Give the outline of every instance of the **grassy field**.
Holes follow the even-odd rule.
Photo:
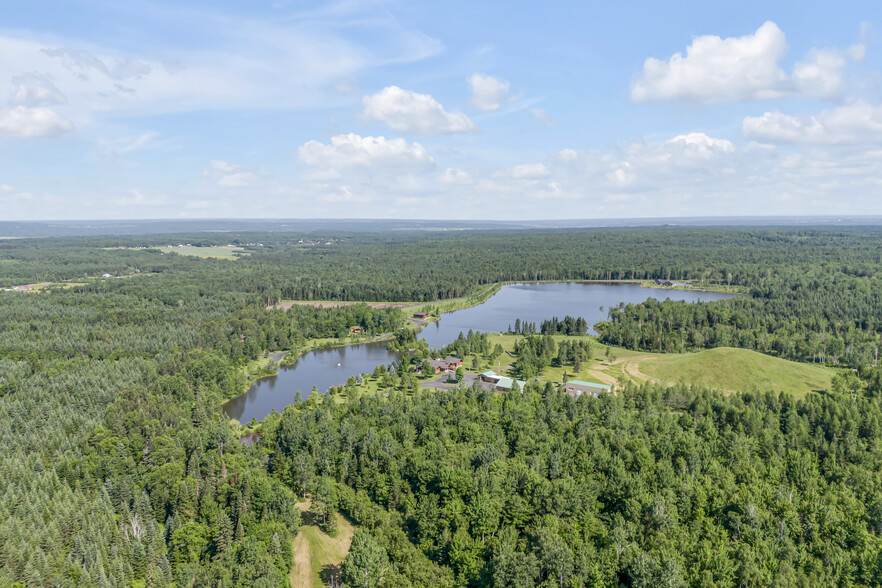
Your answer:
[[[577,374],[572,367],[553,367],[546,369],[540,378],[541,381],[561,382],[564,374],[570,379],[578,379],[613,385],[621,380],[661,382],[671,384],[681,383],[700,384],[729,392],[736,392],[756,389],[763,390],[786,391],[800,398],[811,391],[828,389],[837,371],[833,368],[784,360],[748,350],[732,348],[718,348],[695,353],[667,354],[640,352],[611,347],[611,358],[606,357],[606,346],[594,342],[594,359],[585,363]],[[480,370],[491,369],[500,373],[506,373],[506,366],[515,360],[505,353],[495,362],[480,361]],[[490,335],[491,345],[501,344],[505,351],[513,351],[515,341],[521,337],[514,335]],[[466,358],[465,366],[472,368],[472,358]],[[567,337],[555,336],[559,341]]]
[[[638,282],[642,287],[669,290],[701,291],[736,294],[747,294],[750,289],[744,286],[709,283],[694,282],[689,286],[663,286],[656,284],[654,280],[641,280]]]
[[[28,285],[33,289],[21,292],[42,292],[47,288],[55,288],[68,289],[81,286],[85,286],[87,282],[41,282]]]
[[[294,563],[290,575],[291,587],[296,588],[308,588],[338,585],[340,580],[340,566],[348,553],[354,531],[353,525],[343,516],[337,513],[338,533],[336,537],[330,537],[312,522],[309,511],[310,502],[308,500],[298,504],[303,516],[300,531],[293,543]]]
[[[836,373],[834,369],[812,364],[799,363],[776,358],[752,351],[732,348],[717,348],[689,354],[657,355],[637,362],[637,369],[650,378],[666,382],[702,383],[715,388],[734,392],[754,389],[790,392],[800,397],[811,391],[828,390]]]
[[[209,258],[235,260],[237,257],[250,254],[241,247],[234,247],[220,246],[202,247],[190,246],[178,247],[176,246],[171,248],[163,247],[158,249],[163,252],[174,252],[180,255]]]

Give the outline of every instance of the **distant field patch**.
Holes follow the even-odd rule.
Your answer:
[[[323,308],[331,308],[348,306],[361,304],[365,304],[373,308],[410,307],[421,303],[411,302],[370,302],[348,301],[289,301],[283,301],[276,305],[269,307],[274,309],[287,310],[296,305],[301,306],[309,306]]]
[[[205,247],[189,246],[178,247],[180,246],[175,246],[171,248],[165,247],[159,247],[158,249],[163,252],[174,252],[180,255],[199,257],[204,258],[227,259],[235,259],[242,256],[251,254],[240,247],[218,246]]]

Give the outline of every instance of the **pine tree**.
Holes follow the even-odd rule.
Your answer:
[[[222,512],[219,518],[218,526],[215,535],[215,549],[216,557],[220,557],[230,546],[232,543],[234,530],[230,519],[225,512]]]
[[[389,563],[387,553],[377,542],[371,533],[363,527],[359,527],[354,534],[349,552],[342,565],[342,579],[348,586],[360,588],[375,588],[380,587],[389,570]]]

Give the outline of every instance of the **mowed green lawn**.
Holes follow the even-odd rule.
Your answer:
[[[745,391],[753,389],[788,392],[800,397],[812,391],[829,389],[836,370],[818,365],[793,362],[748,350],[732,348],[717,348],[694,353],[675,354],[649,354],[638,362],[638,370],[653,379],[669,383],[682,382],[700,384],[727,391]]]

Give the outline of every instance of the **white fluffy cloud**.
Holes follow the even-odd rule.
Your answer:
[[[704,133],[698,132],[694,132],[676,136],[668,141],[669,144],[678,144],[683,145],[687,148],[704,157],[710,157],[716,152],[730,153],[735,150],[734,146],[730,141],[723,139],[718,139],[710,137]]]
[[[841,91],[843,83],[843,71],[847,64],[847,56],[845,52],[825,49],[815,49],[809,54],[809,60],[798,62],[794,65],[792,79],[796,88],[802,93],[810,96],[825,97],[834,97]]]
[[[383,136],[375,137],[364,137],[351,133],[347,135],[339,135],[332,137],[330,145],[312,140],[298,148],[298,157],[301,162],[312,167],[339,170],[354,168],[380,168],[418,171],[428,169],[434,166],[434,160],[418,142],[408,143],[404,138],[387,139]]]
[[[645,62],[643,70],[633,84],[631,94],[633,100],[638,102],[658,100],[684,99],[710,103],[738,100],[758,100],[782,96],[781,86],[788,77],[778,66],[778,62],[788,50],[785,35],[774,22],[763,23],[755,33],[743,36],[723,39],[712,34],[696,37],[686,51],[686,56],[678,52],[665,61],[649,57]]]
[[[747,138],[766,143],[849,144],[871,143],[882,144],[882,107],[873,106],[864,102],[859,102],[824,111],[817,115],[805,116],[795,116],[783,114],[779,112],[767,112],[758,117],[746,117],[742,124],[742,131]]]
[[[754,33],[740,37],[722,38],[712,35],[697,36],[686,50],[686,54],[676,53],[667,60],[648,58],[631,88],[632,101],[641,102],[671,100],[693,101],[706,104],[739,101],[764,100],[799,95],[831,99],[841,95],[845,86],[845,71],[849,64],[863,59],[867,48],[863,42],[846,49],[812,49],[806,58],[796,63],[790,76],[780,68],[779,62],[788,50],[785,34],[774,22],[767,21]]]
[[[23,106],[17,106],[13,108],[0,110],[0,135],[26,138],[47,137],[57,137],[72,131],[74,127],[71,122],[53,110],[45,107],[37,107],[31,108]]]
[[[395,86],[389,86],[377,93],[363,97],[364,115],[369,118],[383,122],[396,131],[404,133],[414,133],[428,135],[469,132],[475,129],[474,123],[463,113],[446,111],[441,104],[430,95],[418,93]]]
[[[505,80],[484,74],[476,73],[469,77],[467,80],[472,90],[471,104],[480,110],[492,111],[498,110],[502,104],[509,100],[510,83]]]

